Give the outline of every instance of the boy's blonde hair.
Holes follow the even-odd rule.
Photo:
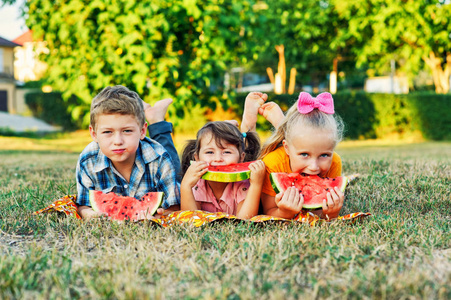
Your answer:
[[[144,126],[145,118],[143,102],[137,93],[132,91],[125,87],[120,85],[117,85],[112,87],[110,86],[105,88],[92,100],[90,112],[90,122],[92,127],[96,130],[96,122],[99,115],[106,114],[110,114],[133,115],[136,119],[140,127]]]
[[[327,114],[317,109],[315,109],[309,113],[303,114],[298,111],[297,102],[295,102],[287,112],[283,121],[273,134],[268,139],[263,146],[260,156],[260,159],[281,146],[284,139],[288,139],[295,134],[300,134],[298,125],[311,128],[323,130],[330,130],[332,139],[333,139],[336,145],[343,139],[344,124],[341,118],[336,114]]]

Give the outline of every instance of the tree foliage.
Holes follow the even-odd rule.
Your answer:
[[[451,71],[451,21],[451,5],[448,0],[319,0],[262,0],[164,0],[158,1],[88,0],[28,0],[26,4],[28,11],[27,25],[48,44],[51,54],[42,58],[50,65],[48,77],[54,88],[63,92],[67,99],[74,94],[85,102],[73,112],[74,117],[85,114],[94,95],[107,85],[122,84],[134,89],[150,102],[167,96],[175,98],[174,109],[180,115],[195,104],[205,106],[213,93],[221,94],[223,72],[231,67],[253,64],[253,68],[263,73],[267,67],[275,68],[277,64],[276,45],[284,44],[287,68],[295,67],[298,73],[297,83],[318,83],[325,80],[333,65],[333,60],[340,57],[345,58],[347,67],[354,68],[349,62],[357,61],[357,65],[368,65],[381,73],[388,71],[390,59],[395,59],[399,70],[409,74],[415,74],[426,65],[430,66],[438,92],[447,92],[449,88],[449,75]],[[1,0],[5,5],[16,0]]]
[[[62,1],[32,0],[27,3],[29,9],[27,23],[34,33],[45,40],[50,50],[50,55],[43,57],[50,66],[48,77],[50,83],[67,97],[75,95],[83,100],[85,104],[73,113],[75,117],[85,113],[93,96],[104,87],[109,85],[122,84],[134,90],[147,99],[175,98],[174,107],[179,114],[195,103],[204,102],[210,97],[212,86],[219,86],[223,71],[234,63],[240,64],[245,58],[247,44],[243,42],[251,33],[246,30],[256,21],[249,1],[214,0],[163,0],[159,1],[117,0],[68,0]]]
[[[277,53],[274,46],[282,44],[285,46],[285,58],[288,69],[292,67],[296,68],[298,72],[298,82],[314,82],[318,83],[321,79],[326,79],[326,74],[330,73],[333,60],[340,51],[337,44],[333,42],[338,30],[340,21],[334,7],[327,1],[271,0],[267,0],[265,8],[260,11],[264,18],[263,26],[264,38],[260,39],[261,54],[259,60],[254,68],[261,71],[268,66],[276,70],[277,62]]]
[[[352,50],[358,58],[357,63],[368,63],[377,70],[383,71],[389,68],[388,60],[395,59],[399,68],[407,74],[416,74],[423,66],[425,61],[432,71],[437,92],[449,92],[449,79],[451,64],[451,25],[449,21],[451,17],[451,5],[449,1],[441,0],[353,0],[345,1],[333,0],[340,19],[347,20],[348,27],[340,27],[339,32],[340,40],[346,41],[352,38],[357,41]]]

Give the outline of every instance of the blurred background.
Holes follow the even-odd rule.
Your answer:
[[[168,112],[168,120],[173,122],[175,137],[189,137],[210,120],[240,119],[245,97],[249,91],[264,91],[285,110],[294,103],[302,90],[315,94],[328,91],[334,95],[336,110],[346,122],[348,140],[365,140],[369,139],[407,141],[451,140],[451,99],[450,92],[451,52],[451,4],[446,0],[427,1],[401,0],[318,1],[304,0],[231,1],[227,0],[163,0],[159,1],[77,0],[56,1],[44,0],[14,1],[2,0],[0,11],[0,136],[38,136],[57,132],[89,137],[85,130],[89,124],[89,107],[92,98],[106,86],[120,84],[138,92],[145,101],[151,104],[160,99],[169,97],[175,99]],[[264,138],[273,129],[265,120],[259,119],[258,130]]]

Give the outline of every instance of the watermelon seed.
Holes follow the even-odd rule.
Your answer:
[[[116,204],[119,202],[117,201],[113,202]]]
[[[123,208],[127,209],[127,206],[126,206]]]
[[[326,191],[329,191],[329,188],[325,188]]]

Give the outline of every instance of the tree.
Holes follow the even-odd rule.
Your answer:
[[[339,34],[341,42],[354,38],[357,42],[352,50],[358,58],[358,63],[367,63],[378,70],[383,70],[389,67],[389,60],[395,59],[400,69],[409,74],[416,74],[425,62],[432,71],[436,92],[441,93],[449,92],[449,80],[451,68],[451,25],[449,21],[451,17],[451,4],[446,0],[351,0],[347,1],[333,0],[340,18],[348,22],[348,27],[340,27]]]
[[[109,85],[122,84],[134,90],[147,99],[159,99],[165,97],[176,98],[173,107],[179,115],[196,103],[206,104],[214,86],[219,87],[223,72],[232,64],[246,61],[246,56],[249,50],[244,42],[252,33],[244,29],[255,21],[250,1],[215,0],[163,0],[157,1],[145,0],[141,1],[135,0],[122,1],[118,0],[69,0],[61,1],[39,0],[31,0],[26,3],[28,7],[27,26],[38,36],[45,40],[50,51],[50,55],[43,57],[49,66],[48,81],[57,89],[63,92],[66,98],[75,95],[84,101],[84,105],[74,110],[73,117],[78,117],[86,114],[93,96],[104,87]]]
[[[297,83],[306,82],[317,84],[326,79],[326,75],[331,71],[333,59],[339,54],[344,53],[345,47],[340,49],[340,44],[334,43],[340,24],[336,11],[329,1],[267,0],[265,7],[261,9],[260,13],[265,18],[262,22],[264,36],[260,39],[260,48],[256,48],[259,54],[258,62],[254,65],[254,69],[262,73],[269,67],[277,70],[278,53],[274,47],[283,44],[284,48],[286,65],[288,69],[293,68],[297,69]]]

